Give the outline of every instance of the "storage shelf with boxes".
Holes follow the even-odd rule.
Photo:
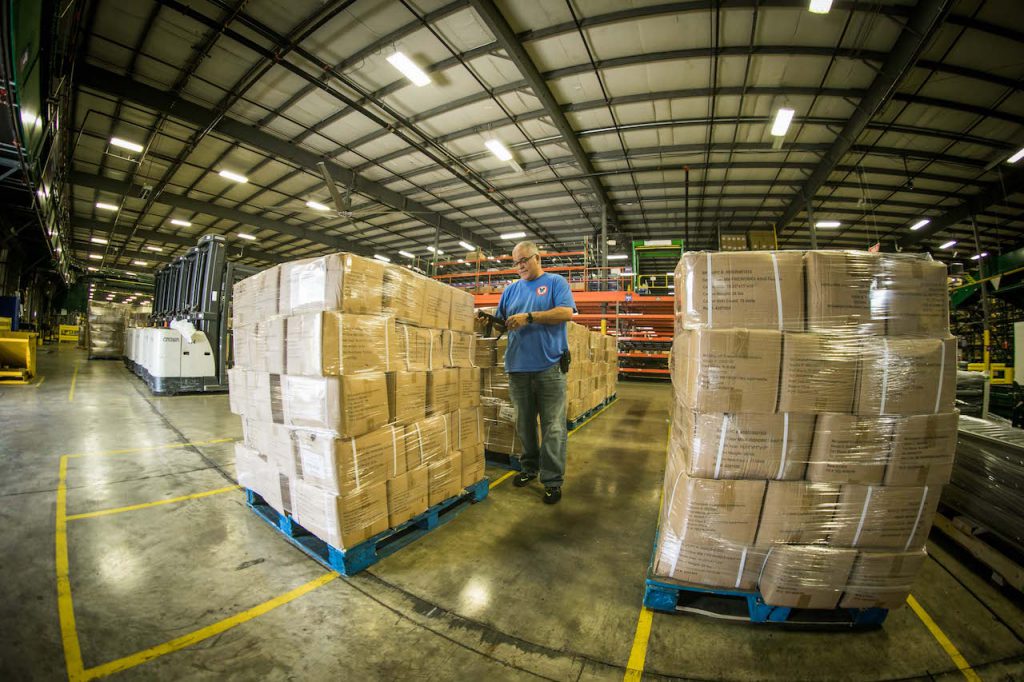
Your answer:
[[[819,251],[815,252],[686,253],[680,261],[676,280],[687,284],[678,292],[672,366],[675,401],[659,534],[651,571],[652,603],[656,601],[656,583],[751,592],[763,604],[781,609],[893,609],[903,604],[926,555],[924,547],[942,489],[949,482],[955,450],[958,414],[954,408],[956,344],[949,334],[945,266],[920,255]]]
[[[238,283],[234,296],[234,367],[229,372],[231,410],[242,417],[244,439],[235,446],[238,481],[277,512],[343,554],[423,514],[435,506],[465,495],[484,479],[483,430],[478,371],[473,365],[475,347],[473,296],[403,268],[346,253],[281,264]]]

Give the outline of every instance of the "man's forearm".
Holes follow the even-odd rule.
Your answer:
[[[550,310],[533,313],[533,322],[543,324],[555,324],[571,320],[573,313],[571,308],[565,307],[557,307]]]

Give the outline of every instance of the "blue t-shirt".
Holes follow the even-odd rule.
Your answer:
[[[553,325],[534,322],[509,333],[505,361],[506,372],[537,372],[546,370],[558,363],[562,355],[568,348],[567,334],[565,322]],[[569,307],[576,313],[576,306],[568,283],[562,276],[543,272],[539,277],[531,281],[521,279],[506,287],[501,296],[497,311],[498,317],[505,319],[514,314],[546,311],[558,307]]]

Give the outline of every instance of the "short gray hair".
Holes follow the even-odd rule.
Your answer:
[[[539,254],[539,248],[534,242],[530,241],[521,241],[515,245],[514,250],[519,249],[528,251],[529,253],[527,257]]]

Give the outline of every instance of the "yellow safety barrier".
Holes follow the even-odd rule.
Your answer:
[[[1012,385],[1014,380],[1014,367],[1006,367],[1005,363],[991,363],[987,365],[984,363],[969,363],[967,367],[968,371],[988,372],[990,379],[990,384],[995,385]]]
[[[38,334],[31,332],[0,331],[0,382],[7,383],[26,383],[36,374],[36,359]]]
[[[77,343],[79,339],[79,329],[78,325],[68,325],[60,324],[58,331],[58,343],[67,342]]]
[[[0,331],[10,331],[12,328],[12,318],[8,317],[0,317]]]

